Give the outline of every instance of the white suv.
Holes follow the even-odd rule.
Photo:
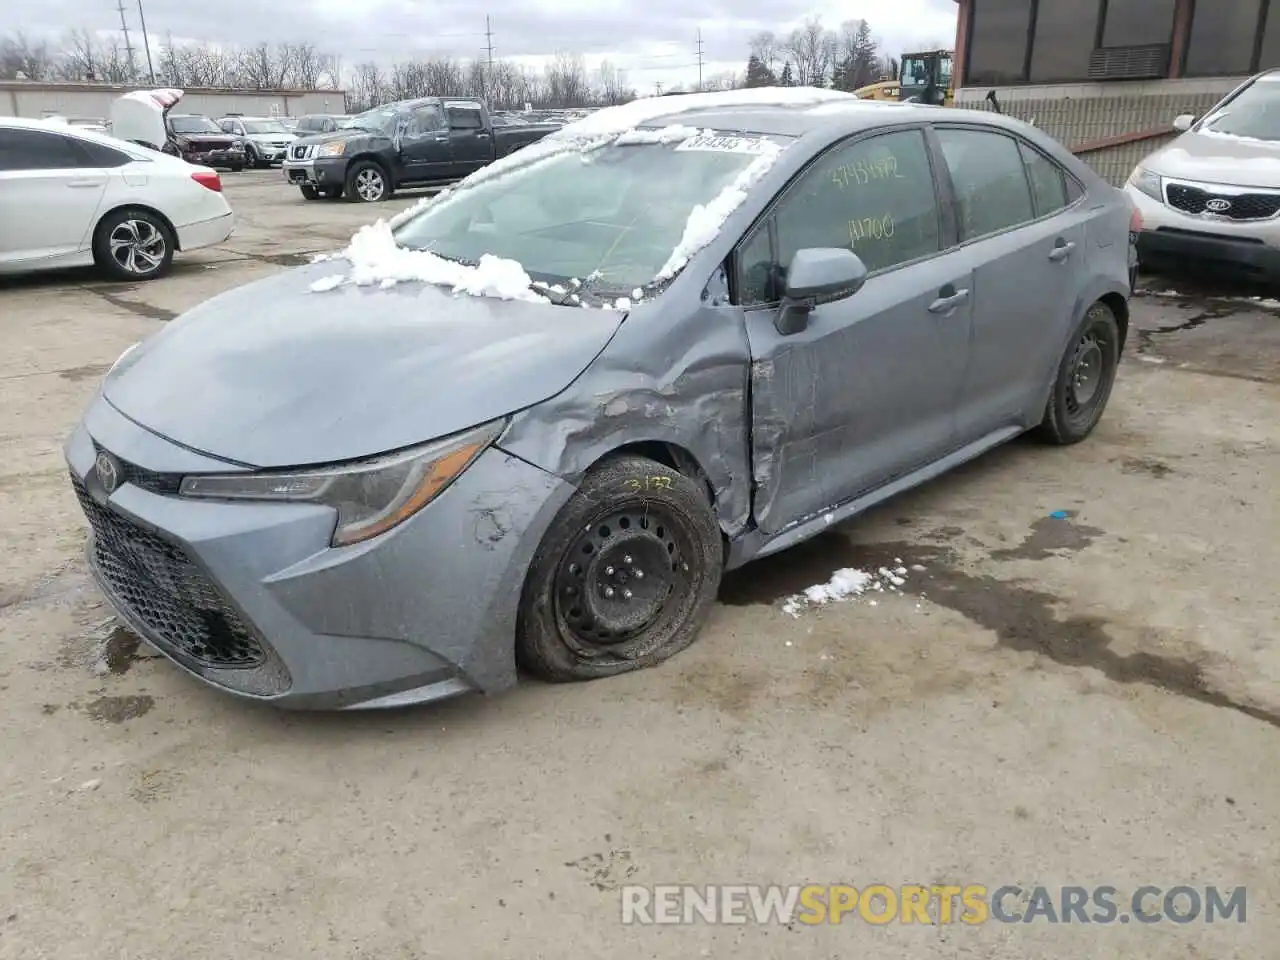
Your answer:
[[[289,144],[297,137],[278,118],[260,117],[230,116],[219,120],[219,126],[224,132],[244,138],[247,164],[251,167],[269,167],[274,164],[283,162]]]
[[[1280,69],[1258,74],[1234,90],[1201,119],[1186,114],[1173,121],[1180,137],[1146,157],[1130,176],[1125,188],[1144,221],[1138,241],[1139,257],[1144,266],[1176,265],[1180,261],[1207,261],[1259,279],[1280,279]]]

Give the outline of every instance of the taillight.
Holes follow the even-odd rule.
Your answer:
[[[203,186],[215,192],[221,192],[221,183],[219,174],[215,171],[198,171],[190,175],[192,179]]]

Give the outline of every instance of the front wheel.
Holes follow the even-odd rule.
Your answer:
[[[1070,445],[1085,439],[1099,422],[1114,385],[1119,361],[1120,347],[1119,325],[1111,308],[1103,302],[1096,302],[1090,307],[1060,362],[1039,431],[1043,438],[1056,445]]]
[[[357,202],[377,202],[387,199],[391,193],[390,181],[382,167],[370,161],[362,161],[352,165],[348,173],[345,183],[344,196],[349,200]]]
[[[244,168],[244,164],[234,164],[229,166],[229,170],[234,173],[240,173]]]
[[[111,213],[101,221],[95,231],[93,243],[94,258],[99,269],[114,279],[135,281],[155,279],[168,271],[174,254],[175,241],[169,226],[156,215],[144,210],[126,209]]]
[[[304,200],[316,200],[319,196],[319,192],[315,186],[305,184],[299,187],[300,193]]]
[[[660,663],[689,646],[697,636],[716,597],[723,566],[722,536],[705,490],[698,482],[648,458],[628,456],[608,461],[589,472],[579,490],[560,511],[540,545],[528,575],[522,597],[517,638],[517,661],[529,672],[553,682],[580,681],[621,674]]]

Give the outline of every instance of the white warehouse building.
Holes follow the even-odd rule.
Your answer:
[[[0,81],[0,115],[38,119],[55,115],[71,119],[104,119],[109,116],[111,102],[131,90],[150,89],[150,84],[119,85],[83,82],[45,82],[21,81]],[[310,114],[340,114],[345,112],[345,93],[340,90],[255,90],[189,87],[175,111],[180,113],[201,114],[215,118],[235,113],[251,116],[295,117]]]

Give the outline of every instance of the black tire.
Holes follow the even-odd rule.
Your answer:
[[[723,568],[722,537],[704,485],[650,459],[626,455],[603,463],[589,472],[579,490],[559,512],[539,546],[524,586],[517,629],[516,652],[518,664],[526,671],[551,682],[580,681],[612,676],[656,665],[688,647],[697,636],[716,597]]]
[[[176,239],[168,224],[154,213],[136,208],[124,208],[112,212],[102,219],[95,230],[92,246],[95,262],[99,269],[112,279],[123,281],[138,281],[155,279],[169,272],[176,246]]]
[[[1119,363],[1120,345],[1119,325],[1112,309],[1100,300],[1087,310],[1060,362],[1042,421],[1038,428],[1041,438],[1052,444],[1064,446],[1080,442],[1092,432],[1101,418],[1113,388]]]
[[[389,199],[392,194],[391,180],[384,168],[372,161],[365,160],[354,163],[349,169],[345,180],[343,194],[349,202],[379,202]]]
[[[319,196],[319,191],[315,186],[308,184],[302,184],[299,188],[301,194],[304,200],[316,200]]]
[[[235,165],[229,165],[230,172],[237,173],[241,172],[244,168],[244,164],[239,164]]]

